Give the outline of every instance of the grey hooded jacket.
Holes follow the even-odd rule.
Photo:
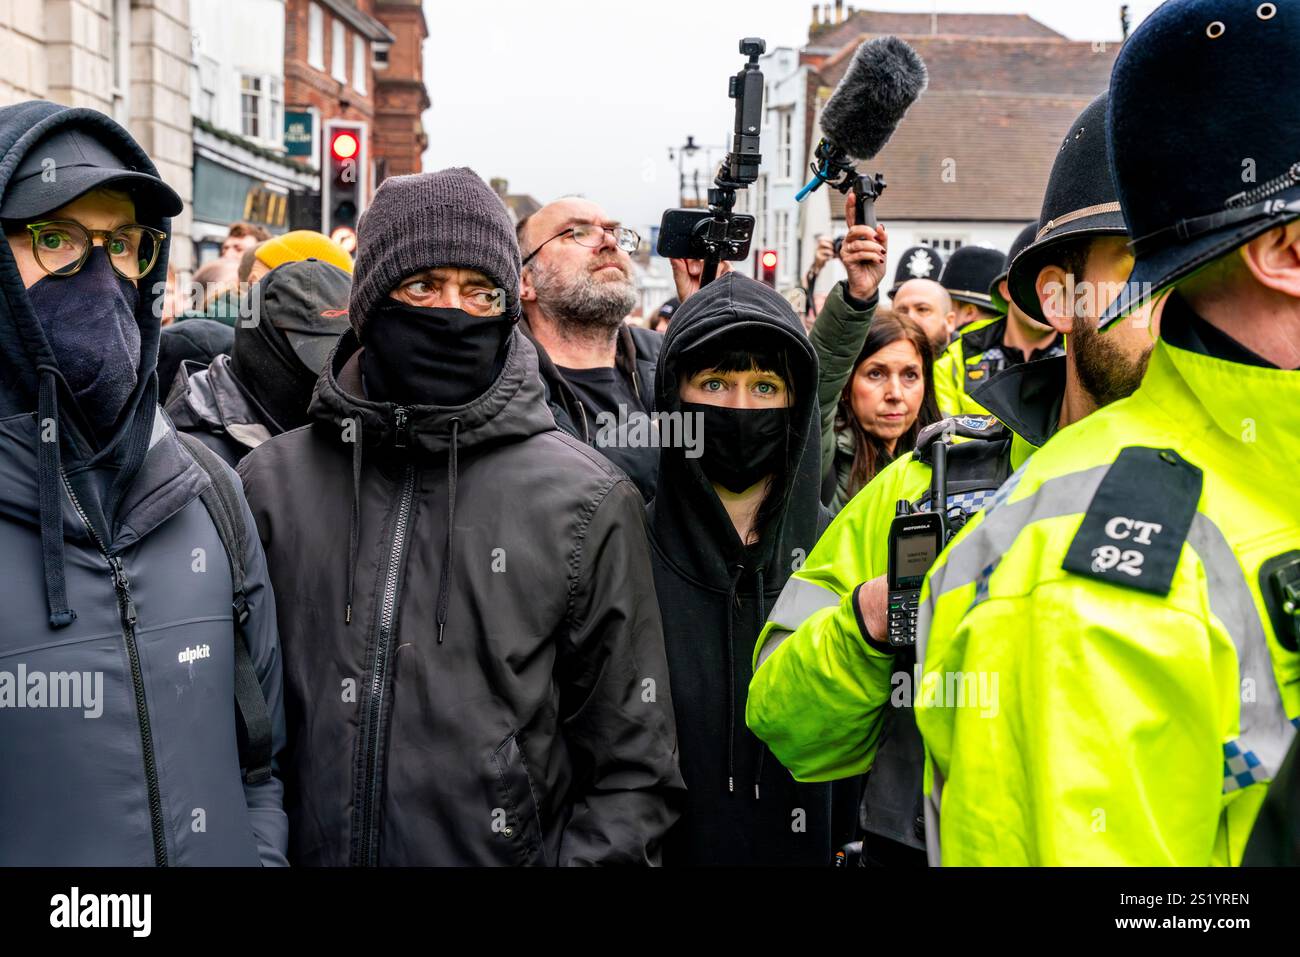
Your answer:
[[[166,276],[166,253],[139,285],[141,353],[137,387],[114,435],[98,450],[82,439],[78,410],[24,290],[8,245],[0,244],[0,567],[6,601],[0,637],[0,865],[269,865],[285,863],[287,828],[278,776],[252,787],[242,783],[237,744],[230,569],[218,534],[199,496],[211,481],[184,448],[157,404],[156,360],[160,331],[149,291]],[[51,129],[74,124],[109,143],[137,169],[157,175],[150,161],[123,129],[96,111],[33,102],[0,109],[0,193],[22,154]],[[244,506],[248,617],[244,635],[273,720],[273,749],[284,747],[284,729],[275,607],[251,515]],[[39,442],[55,421],[58,442]],[[169,230],[166,219],[149,224]]]

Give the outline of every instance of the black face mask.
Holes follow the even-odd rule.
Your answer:
[[[789,416],[787,408],[755,409],[735,409],[700,403],[682,403],[682,411],[687,414],[701,413],[703,426],[703,449],[699,465],[710,480],[737,494],[746,491],[762,479],[779,471],[786,448]]]
[[[387,298],[364,325],[360,340],[365,347],[361,360],[366,390],[371,399],[402,404],[450,406],[464,405],[486,392],[504,368],[505,349],[514,321],[499,316],[478,318],[458,309],[414,307]]]
[[[28,298],[56,358],[61,371],[81,410],[101,441],[109,437],[137,384],[142,336],[135,316],[139,298],[135,284],[116,275],[106,252],[97,245],[81,270],[70,277],[46,276],[27,289]]]

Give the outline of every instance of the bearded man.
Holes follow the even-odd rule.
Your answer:
[[[524,262],[520,290],[524,317],[520,325],[536,346],[548,403],[560,428],[599,450],[633,480],[647,501],[653,497],[660,455],[648,419],[653,407],[655,369],[662,337],[625,321],[637,301],[630,254],[638,248],[640,236],[607,215],[597,204],[578,198],[564,198],[548,204],[518,224],[517,233]]]

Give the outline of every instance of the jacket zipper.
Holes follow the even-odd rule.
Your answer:
[[[381,784],[378,766],[384,693],[386,689],[392,629],[397,602],[398,579],[414,494],[415,478],[415,465],[407,465],[392,538],[381,604],[377,638],[365,719],[363,789],[356,816],[359,826],[358,850],[354,865],[377,866],[377,843],[374,836]],[[396,448],[406,447],[407,411],[399,407],[395,414],[397,429]]]
[[[162,867],[168,866],[165,832],[155,754],[135,630],[137,619],[136,611],[130,592],[130,584],[120,558],[111,556],[89,520],[67,480],[66,474],[61,474],[63,484],[74,508],[97,547],[108,562],[118,605],[119,615],[129,659],[137,718],[140,730],[147,788],[155,866]]]

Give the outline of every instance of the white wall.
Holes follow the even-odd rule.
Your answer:
[[[194,56],[211,58],[216,64],[217,93],[211,121],[220,128],[240,133],[240,73],[266,74],[278,79],[283,90],[283,64],[285,37],[285,0],[191,0],[190,9]],[[282,139],[282,131],[277,131],[276,140]]]

